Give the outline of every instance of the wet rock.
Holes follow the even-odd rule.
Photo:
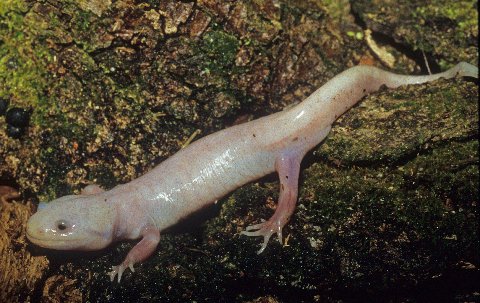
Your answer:
[[[25,131],[26,130],[22,127],[19,127],[9,124],[7,125],[7,129],[6,131],[8,136],[12,138],[17,139],[21,138]]]
[[[11,125],[17,127],[24,127],[28,126],[30,117],[30,112],[22,108],[14,107],[12,107],[7,111],[6,116],[6,122]]]

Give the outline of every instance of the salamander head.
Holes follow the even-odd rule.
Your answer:
[[[111,204],[106,203],[101,199],[100,195],[73,195],[65,196],[50,202],[42,207],[28,220],[27,227],[27,236],[30,241],[39,246],[52,249],[65,250],[94,250],[101,249],[107,246],[112,242],[113,228],[115,220],[115,211]]]

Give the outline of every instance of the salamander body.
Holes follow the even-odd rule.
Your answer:
[[[106,191],[95,185],[88,185],[80,195],[65,196],[48,203],[29,219],[26,236],[34,243],[43,247],[64,250],[95,250],[104,248],[114,241],[142,238],[131,250],[121,264],[113,267],[110,276],[112,280],[118,275],[118,282],[127,266],[133,271],[133,265],[146,259],[155,251],[160,238],[160,231],[176,223],[182,218],[224,196],[238,187],[276,171],[280,180],[280,195],[276,211],[269,220],[247,227],[243,235],[264,237],[259,253],[265,249],[271,236],[276,234],[282,242],[282,229],[294,211],[297,199],[300,164],[305,154],[327,136],[334,121],[366,95],[377,90],[383,85],[393,89],[401,85],[422,83],[445,77],[466,76],[478,78],[478,67],[463,62],[442,73],[425,76],[396,75],[371,66],[356,66],[339,74],[317,90],[301,103],[289,109],[208,135],[178,152],[142,176],[130,182]]]

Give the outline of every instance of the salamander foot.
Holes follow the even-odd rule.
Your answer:
[[[119,275],[118,276],[117,282],[120,283],[121,278],[124,271],[128,268],[130,268],[130,269],[133,273],[134,271],[133,263],[129,263],[129,265],[128,266],[123,263],[117,266],[113,266],[111,271],[108,273],[107,273],[110,277],[111,282],[114,282],[115,276]]]
[[[277,233],[278,239],[281,244],[283,243],[282,239],[282,228],[285,223],[282,224],[279,220],[269,220],[258,224],[252,225],[247,227],[246,230],[240,233],[247,236],[263,236],[264,240],[259,251],[257,251],[257,254],[261,254],[265,249],[271,236],[275,233]]]

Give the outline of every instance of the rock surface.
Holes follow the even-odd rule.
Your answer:
[[[28,201],[40,202],[77,191],[90,182],[109,188],[137,177],[172,154],[188,141],[238,123],[272,113],[298,102],[342,70],[360,63],[381,66],[387,56],[394,57],[394,72],[426,73],[421,50],[425,53],[433,71],[443,69],[460,60],[478,63],[478,14],[473,1],[428,1],[412,9],[406,0],[389,6],[388,1],[352,1],[351,11],[349,1],[217,0],[176,1],[91,0],[73,1],[9,0],[0,2],[0,98],[13,107],[33,109],[30,124],[20,139],[7,137],[5,117],[0,117],[0,185],[13,184]],[[122,260],[133,243],[123,243],[98,253],[49,252],[24,244],[24,223],[30,212],[30,204],[15,204],[15,217],[3,211],[4,252],[22,248],[1,266],[0,273],[16,271],[19,264],[30,264],[30,251],[42,258],[33,275],[27,270],[1,277],[10,287],[2,292],[0,300],[16,298],[38,302],[84,301],[119,302],[159,301],[170,302],[353,302],[359,297],[372,300],[432,301],[450,299],[460,301],[478,300],[479,257],[478,214],[478,82],[456,79],[374,93],[336,122],[328,139],[307,156],[303,163],[299,204],[284,233],[288,240],[283,247],[273,240],[263,254],[255,255],[260,241],[238,236],[244,227],[272,214],[278,194],[278,183],[274,175],[240,188],[207,210],[163,235],[157,253],[131,273],[126,274],[121,284],[111,283],[105,273]]]

